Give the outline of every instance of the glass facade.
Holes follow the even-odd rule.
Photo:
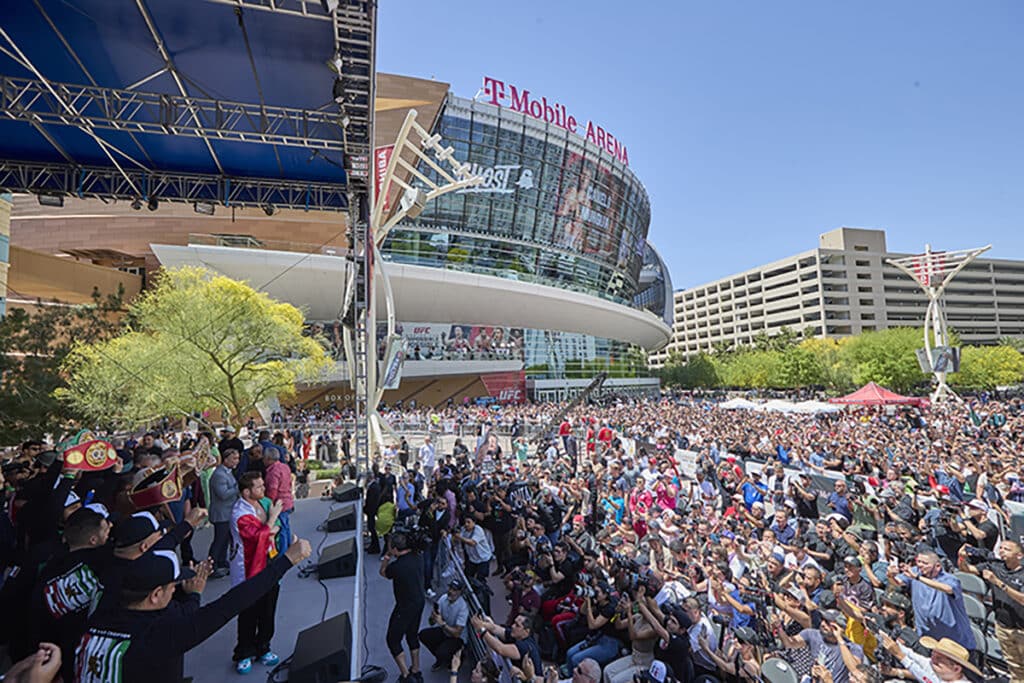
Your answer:
[[[434,132],[441,135],[443,144],[453,147],[456,159],[467,164],[485,180],[480,186],[445,195],[430,203],[419,217],[395,227],[384,246],[384,257],[395,261],[476,272],[555,286],[630,304],[636,295],[650,218],[650,207],[646,191],[630,170],[604,150],[575,135],[510,110],[449,96]],[[425,164],[417,170],[437,181],[436,170]]]
[[[440,134],[442,145],[453,147],[455,160],[470,164],[473,173],[484,178],[481,185],[441,196],[429,204],[416,219],[407,219],[391,231],[381,250],[385,260],[472,272],[552,286],[599,297],[671,317],[672,296],[664,297],[662,288],[668,274],[646,240],[650,219],[650,203],[645,189],[632,172],[604,149],[562,129],[506,109],[449,95],[432,133]],[[647,373],[631,359],[644,356],[624,342],[559,331],[524,330],[521,357],[528,375],[547,378],[586,377],[602,370],[623,376]],[[434,167],[421,163],[417,171],[443,185]],[[652,282],[650,268],[658,270]]]

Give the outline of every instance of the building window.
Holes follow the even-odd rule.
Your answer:
[[[862,306],[873,306],[873,300],[871,299],[860,299],[858,303]]]
[[[865,252],[869,251],[869,250],[868,246],[864,245],[855,245],[854,247],[854,251]]]
[[[870,262],[867,260],[855,260],[855,265],[859,267],[870,267]]]

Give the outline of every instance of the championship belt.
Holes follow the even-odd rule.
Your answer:
[[[117,452],[110,443],[102,440],[91,440],[79,444],[65,450],[63,454],[64,470],[69,471],[100,471],[108,469],[116,465],[118,458]]]
[[[81,429],[78,433],[63,440],[57,444],[55,450],[62,452],[71,449],[76,446],[87,442],[94,441],[96,438],[90,429]]]
[[[171,458],[158,466],[141,469],[138,474],[141,478],[128,495],[129,499],[138,510],[142,510],[180,500],[182,493],[182,486],[178,463],[176,458]]]

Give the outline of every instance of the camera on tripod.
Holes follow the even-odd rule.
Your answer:
[[[391,531],[392,536],[396,534],[400,534],[404,536],[406,540],[406,547],[415,552],[422,552],[428,548],[430,544],[430,539],[427,531],[419,527],[417,518],[414,516],[409,516],[395,521]]]

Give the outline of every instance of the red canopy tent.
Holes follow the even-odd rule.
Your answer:
[[[928,398],[902,396],[883,387],[873,382],[870,382],[863,387],[848,395],[829,399],[829,403],[847,405],[896,405],[901,404],[905,405],[928,406]]]

